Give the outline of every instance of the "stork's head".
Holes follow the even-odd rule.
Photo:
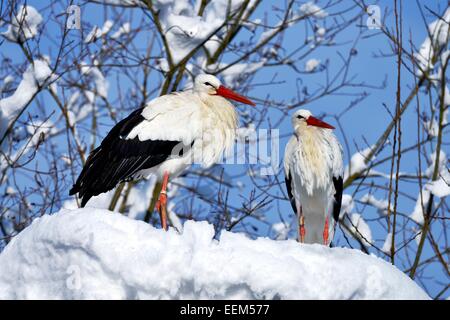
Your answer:
[[[207,94],[213,96],[217,95],[232,100],[246,104],[254,106],[256,105],[251,101],[245,97],[238,94],[222,85],[219,79],[212,75],[206,74],[200,74],[195,78],[194,83],[194,91],[200,93]]]
[[[292,124],[295,130],[302,130],[309,127],[314,127],[328,129],[335,129],[334,127],[327,123],[319,119],[314,117],[309,110],[301,109],[295,112],[292,116]]]

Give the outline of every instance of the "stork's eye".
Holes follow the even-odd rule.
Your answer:
[[[304,119],[304,117],[300,115],[297,115],[297,119]]]
[[[207,82],[203,83],[208,86],[212,86],[210,87],[215,88],[211,83]]]

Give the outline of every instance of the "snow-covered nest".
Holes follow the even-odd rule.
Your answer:
[[[212,226],[205,222],[185,222],[183,235],[172,230],[165,232],[141,221],[133,220],[116,213],[99,209],[78,209],[74,210],[63,210],[56,214],[38,219],[11,241],[0,255],[0,298],[25,299],[37,298],[66,299],[80,298],[121,299],[207,298],[246,299],[264,298],[269,299],[426,299],[429,298],[419,286],[397,269],[381,259],[364,254],[357,250],[338,248],[331,249],[321,245],[301,245],[294,241],[276,241],[264,238],[252,240],[241,234],[222,232],[218,241],[213,239],[214,231]]]

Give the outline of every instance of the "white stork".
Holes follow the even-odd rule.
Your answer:
[[[198,163],[207,168],[220,160],[224,153],[232,148],[238,123],[238,115],[234,107],[227,99],[254,106],[255,104],[246,98],[221,85],[221,81],[212,75],[202,74],[195,78],[193,89],[188,91],[171,93],[152,100],[144,107],[133,112],[126,118],[116,124],[104,139],[99,147],[91,152],[80,175],[70,191],[70,195],[78,194],[81,199],[81,206],[84,207],[90,198],[113,189],[120,182],[135,180],[154,174],[161,186],[156,207],[160,214],[162,227],[167,231],[166,193],[169,177],[176,177],[193,162]]]
[[[284,160],[285,180],[289,197],[292,207],[298,218],[299,241],[303,243],[322,243],[326,245],[330,244],[334,234],[335,225],[338,220],[341,206],[343,183],[343,159],[342,148],[332,131],[334,127],[312,116],[309,110],[297,110],[292,117],[292,124],[294,128],[294,134],[289,141],[286,147]],[[329,223],[332,218],[333,223]]]

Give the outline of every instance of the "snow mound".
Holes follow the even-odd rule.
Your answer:
[[[10,242],[0,256],[0,299],[164,299],[168,298],[183,299],[371,299],[428,299],[426,293],[404,274],[383,260],[350,249],[325,247],[320,245],[301,245],[292,240],[276,241],[264,238],[252,240],[241,234],[223,232],[218,240],[213,240],[214,228],[206,222],[185,222],[183,234],[179,234],[173,230],[166,232],[139,221],[105,210],[91,209],[63,210],[56,214],[36,219],[32,224]]]

